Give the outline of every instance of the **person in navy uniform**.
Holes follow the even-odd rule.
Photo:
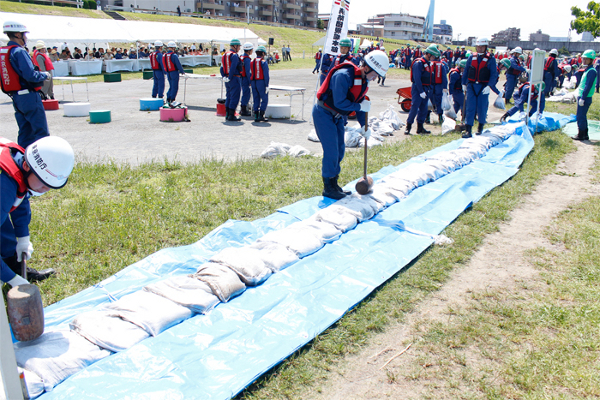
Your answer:
[[[179,105],[175,103],[175,101],[178,91],[179,79],[179,74],[185,75],[185,73],[175,52],[177,46],[174,41],[170,41],[167,45],[168,49],[167,53],[162,57],[163,65],[163,69],[166,73],[169,84],[169,89],[167,93],[167,104],[172,107]]]
[[[428,99],[430,93],[433,76],[432,75],[432,66],[431,61],[441,55],[438,49],[434,46],[429,46],[422,57],[415,58],[411,67],[410,77],[412,84],[411,92],[412,102],[407,121],[405,132],[406,135],[410,135],[413,123],[416,117],[417,123],[417,134],[429,134],[430,132],[423,127],[428,114]]]
[[[598,76],[593,64],[596,54],[595,50],[587,49],[582,56],[582,63],[583,71],[578,92],[578,103],[576,116],[577,120],[578,132],[577,136],[573,137],[574,140],[589,140],[587,114],[588,110],[592,103],[592,99],[597,82]]]
[[[29,196],[39,196],[52,189],[59,189],[66,185],[68,178],[74,166],[74,157],[73,148],[63,139],[55,136],[42,138],[31,144],[25,149],[21,146],[4,138],[0,138],[0,186],[1,196],[0,207],[1,241],[0,280],[14,286],[29,283],[17,274],[23,273],[19,262],[31,258],[33,247],[30,240],[29,226],[31,219],[31,212],[29,200]],[[39,271],[27,266],[27,279],[32,282],[44,280],[54,273],[53,269]]]
[[[456,114],[460,109],[464,113],[463,107],[464,105],[464,94],[462,88],[462,75],[464,71],[466,64],[466,60],[460,60],[458,64],[455,68],[451,69],[449,75],[449,93],[453,99],[453,107]]]
[[[0,48],[0,72],[3,79],[0,79],[2,91],[11,97],[15,113],[15,118],[19,128],[17,143],[24,148],[37,140],[50,135],[45,112],[39,92],[42,88],[44,81],[51,79],[51,73],[36,71],[29,54],[24,48],[27,40],[26,35],[28,31],[25,26],[17,22],[8,21],[3,24],[3,32],[8,36],[9,40],[6,46]]]
[[[556,79],[560,74],[558,67],[558,63],[556,59],[558,55],[557,49],[553,49],[549,51],[549,56],[545,59],[543,80],[545,84],[544,96],[549,97],[553,91],[555,87],[556,83]]]
[[[255,59],[251,61],[250,68],[250,75],[253,99],[253,107],[255,122],[268,122],[264,115],[268,105],[269,77],[269,72],[268,63],[264,58],[266,54],[266,50],[264,46],[259,46],[256,51],[256,55]]]
[[[496,61],[487,50],[488,42],[488,38],[479,38],[476,42],[476,53],[471,55],[467,60],[465,71],[462,78],[463,92],[465,92],[467,97],[466,106],[466,130],[463,134],[463,138],[467,138],[472,136],[471,132],[476,113],[478,118],[478,134],[481,134],[487,119],[487,115],[489,103],[489,95],[490,91],[499,94],[496,84],[498,80],[498,71],[496,65]]]
[[[358,121],[363,128],[361,135],[367,140],[370,135],[370,129],[365,130],[365,113],[370,110],[371,103],[366,96],[368,89],[368,83],[377,77],[386,74],[389,66],[388,57],[382,51],[374,50],[367,54],[359,67],[351,63],[346,62],[333,67],[326,79],[317,92],[318,103],[314,105],[312,113],[315,129],[323,148],[322,171],[322,176],[324,187],[323,196],[338,200],[351,193],[344,192],[338,184],[338,177],[341,170],[340,164],[344,157],[345,149],[345,127],[348,114],[356,112]]]
[[[350,50],[352,43],[350,39],[346,38],[339,41],[340,47],[340,54],[335,57],[334,64],[335,67],[341,63],[348,61],[358,66],[359,64],[358,58],[353,56]]]
[[[241,72],[243,68],[238,53],[241,47],[241,42],[237,39],[232,39],[230,42],[230,50],[223,54],[220,72],[226,87],[226,100],[225,104],[226,110],[226,121],[238,122],[242,118],[236,117],[235,113],[240,99],[241,89]]]
[[[322,48],[319,48],[318,52],[316,53],[314,57],[315,61],[315,66],[312,72],[313,74],[317,71],[319,70],[322,57]]]
[[[116,53],[114,59],[119,60],[123,59],[122,49],[120,48],[118,48]]]
[[[321,63],[321,69],[320,84],[322,85],[330,70],[334,65],[335,57],[335,56],[325,53],[322,58]]]
[[[438,117],[439,123],[443,124],[443,115],[442,102],[443,94],[448,92],[448,81],[447,77],[449,72],[447,64],[436,58],[431,61],[432,67],[432,82],[431,99]],[[440,51],[436,46],[436,50]]]
[[[150,60],[151,68],[153,72],[153,81],[152,98],[164,98],[165,78],[165,73],[163,69],[163,65],[162,58],[163,56],[162,51],[163,43],[159,40],[154,41],[155,51],[150,54]]]
[[[506,73],[506,80],[504,97],[505,99],[505,104],[508,104],[512,98],[514,90],[516,86],[518,77],[527,70],[522,66],[519,56],[522,55],[522,49],[519,47],[517,47],[512,50],[510,60],[509,60],[511,64]]]
[[[251,84],[250,80],[251,74],[250,68],[251,62],[251,55],[253,51],[254,47],[252,43],[246,42],[243,46],[244,54],[240,58],[240,60],[242,67],[240,74],[241,74],[241,88],[242,92],[241,101],[241,109],[240,116],[252,116],[251,110],[247,106],[250,99],[251,93]]]
[[[537,100],[540,94],[535,84],[532,91],[531,89],[531,85],[528,81],[528,74],[526,72],[521,74],[518,78],[520,85],[517,89],[514,96],[515,99],[514,106],[507,111],[500,119],[502,123],[506,121],[506,119],[518,112],[523,112],[529,98],[529,94],[531,90],[531,98],[529,116],[531,117],[537,110],[538,104]]]

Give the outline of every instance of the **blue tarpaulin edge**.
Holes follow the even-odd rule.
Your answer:
[[[480,160],[413,191],[406,199],[389,207],[345,234],[339,239],[270,278],[260,286],[247,289],[245,293],[227,303],[220,304],[207,315],[197,315],[155,337],[145,340],[125,351],[106,358],[70,377],[52,391],[41,396],[42,399],[87,398],[93,399],[184,398],[229,399],[337,321],[350,309],[401,270],[432,244],[432,239],[396,230],[394,223],[402,220],[408,227],[433,234],[439,233],[468,207],[494,188],[512,177],[534,145],[528,129],[522,125],[516,127],[516,134],[492,149]],[[307,217],[328,204],[321,196],[295,203],[265,218],[251,222],[228,221],[193,245],[162,250],[123,270],[99,284],[46,308],[46,329],[66,328],[75,315],[99,306],[168,276],[190,273],[222,248],[250,243],[267,233]],[[463,142],[459,139],[396,167],[387,167],[373,176],[377,179],[424,157],[456,148]]]

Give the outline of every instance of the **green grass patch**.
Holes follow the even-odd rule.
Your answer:
[[[398,274],[347,314],[336,324],[261,379],[237,397],[248,399],[279,399],[302,398],[304,392],[317,390],[320,382],[327,378],[331,366],[341,362],[346,355],[356,352],[368,341],[373,332],[381,331],[389,324],[401,322],[408,313],[427,296],[441,287],[447,280],[450,274],[458,265],[466,263],[488,233],[496,232],[500,224],[507,220],[510,211],[518,205],[524,195],[530,193],[541,178],[554,171],[556,165],[565,154],[574,150],[571,139],[557,131],[535,136],[535,148],[524,163],[521,171],[512,179],[490,193],[457,219],[444,233],[455,240],[453,245],[441,247],[432,247],[415,260],[405,272]],[[464,340],[458,337],[457,342]]]

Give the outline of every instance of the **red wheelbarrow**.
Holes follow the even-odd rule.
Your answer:
[[[403,88],[399,88],[396,93],[399,95],[398,102],[398,104],[400,104],[402,110],[406,112],[409,112],[411,108],[412,100],[411,91],[411,87],[407,87]]]

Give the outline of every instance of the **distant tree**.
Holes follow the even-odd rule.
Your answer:
[[[590,32],[594,38],[600,36],[600,3],[591,0],[587,5],[588,11],[584,11],[575,6],[571,7],[572,14],[576,19],[570,22],[570,26],[579,34],[586,32]]]
[[[317,28],[320,29],[324,29],[324,22],[320,19],[318,19],[317,24]]]
[[[570,53],[566,47],[564,45],[562,48],[558,49],[559,55],[563,55],[567,56],[571,54]]]

